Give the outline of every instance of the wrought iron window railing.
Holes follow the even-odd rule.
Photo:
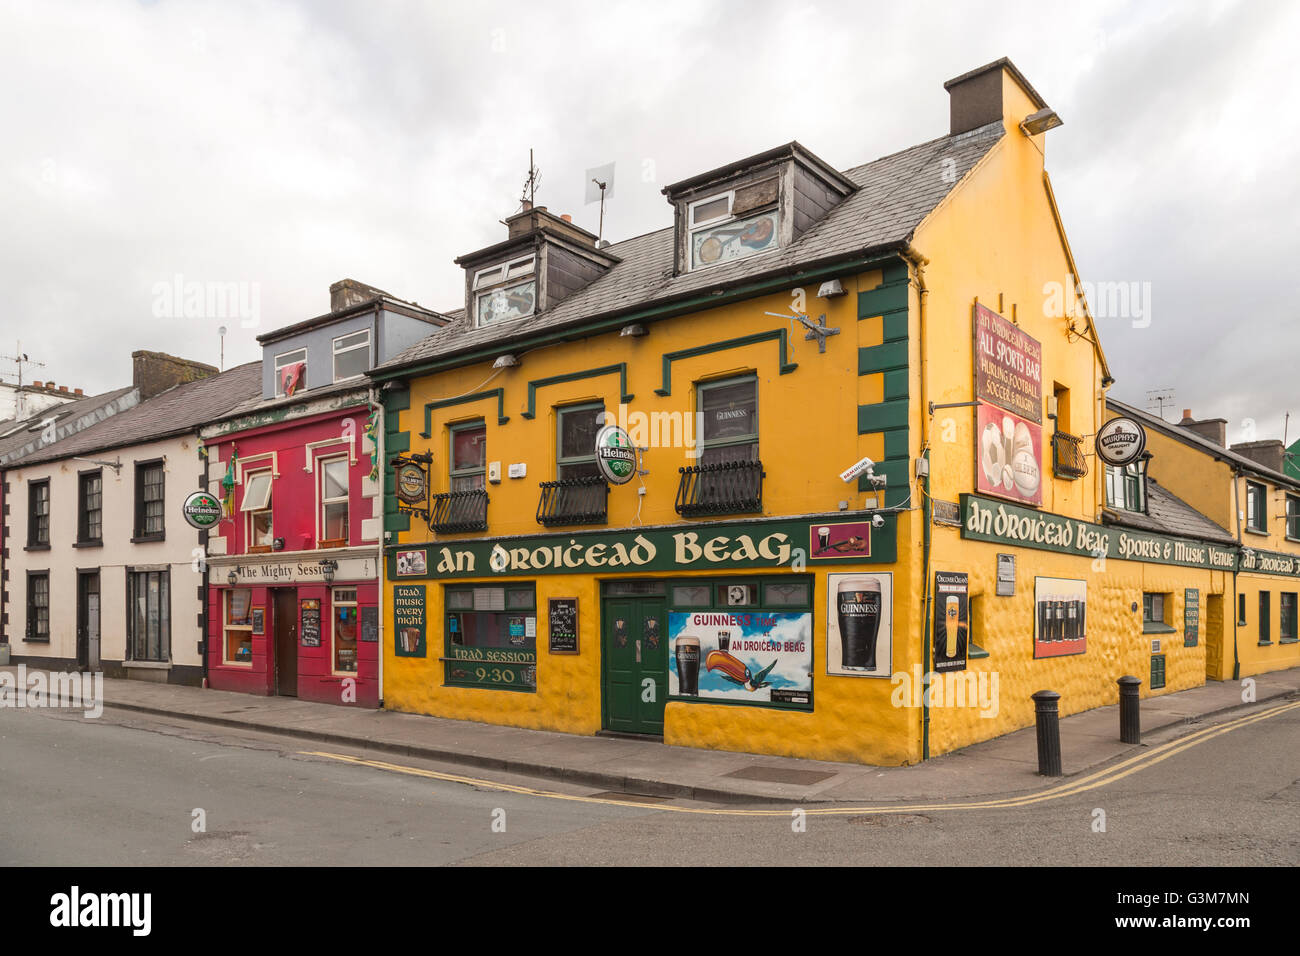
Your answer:
[[[1052,437],[1053,461],[1053,472],[1058,477],[1072,479],[1084,477],[1089,471],[1082,447],[1083,438],[1056,430]]]
[[[607,522],[607,501],[609,486],[602,476],[586,476],[539,483],[541,493],[536,515],[537,521],[544,526],[592,524],[603,524]]]
[[[762,513],[762,482],[765,475],[761,461],[731,461],[712,464],[703,464],[679,468],[680,478],[675,505],[677,513],[685,517],[746,513]]]
[[[429,527],[431,531],[444,533],[478,531],[487,530],[487,511],[489,499],[486,490],[476,489],[465,491],[435,494],[430,497],[430,508]]]

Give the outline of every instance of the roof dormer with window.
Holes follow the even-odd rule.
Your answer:
[[[680,274],[718,266],[785,248],[804,234],[856,188],[851,181],[796,143],[792,143],[665,187],[663,191],[675,210],[676,247],[675,270]]]

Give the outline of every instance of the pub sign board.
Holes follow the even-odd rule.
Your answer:
[[[1014,414],[1027,422],[1042,425],[1041,343],[1021,330],[1018,326],[977,302],[973,308],[975,380],[976,400],[995,405]]]
[[[396,584],[393,589],[394,621],[394,647],[396,656],[422,658],[426,656],[426,605],[424,585]]]
[[[1200,604],[1199,589],[1187,588],[1185,592],[1184,619],[1184,647],[1194,647],[1198,645],[1199,637]]]
[[[578,623],[578,598],[571,598],[553,598],[549,600],[548,626],[549,640],[549,653],[554,654],[579,654]]]

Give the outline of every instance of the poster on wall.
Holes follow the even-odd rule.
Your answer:
[[[969,629],[968,579],[966,573],[935,571],[935,618],[933,630],[934,640],[932,669],[937,672],[966,670]]]
[[[548,651],[552,654],[579,654],[578,632],[577,597],[571,598],[549,598],[548,624],[549,642]]]
[[[1185,592],[1184,615],[1184,647],[1194,647],[1198,645],[1199,637],[1200,604],[1199,589],[1187,588]]]
[[[397,584],[393,589],[395,644],[395,654],[399,657],[413,657],[422,658],[426,656],[426,622],[425,585]]]
[[[1081,654],[1086,651],[1086,627],[1087,583],[1083,580],[1036,577],[1035,587],[1034,658],[1045,658]]]
[[[427,572],[427,552],[423,549],[416,550],[402,551],[397,552],[396,569],[398,576],[424,576]]]
[[[829,522],[825,524],[809,526],[809,558],[816,560],[842,560],[854,558],[866,558],[871,556],[871,522]]]
[[[321,647],[321,612],[319,599],[303,599],[300,603],[300,641],[302,647]]]
[[[736,612],[697,611],[669,613],[669,697],[677,699],[812,707],[812,613],[754,611]]]
[[[1007,499],[1020,504],[1040,505],[1042,501],[1041,474],[1042,450],[1042,427],[992,405],[980,404],[977,419],[976,479],[978,492]]]
[[[892,573],[852,574],[828,574],[827,638],[826,642],[827,674],[835,676],[878,677],[888,679],[892,677]]]
[[[1042,425],[1041,343],[1024,332],[1016,325],[977,302],[973,307],[975,394],[978,401],[990,403],[1010,412],[1029,422]]]

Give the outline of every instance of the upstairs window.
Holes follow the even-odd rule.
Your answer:
[[[348,494],[348,461],[346,456],[318,461],[320,514],[320,536],[319,547],[343,547],[347,545],[349,533]]]
[[[773,178],[691,202],[687,207],[688,251],[688,265],[691,270],[744,258],[779,248],[779,216],[775,205],[778,198],[778,180]],[[761,206],[771,207],[759,212],[753,211]]]
[[[277,355],[274,360],[276,397],[290,396],[305,388],[306,376],[306,348]]]
[[[50,542],[50,488],[48,479],[29,482],[28,533],[28,547],[48,547]]]
[[[269,470],[245,475],[245,487],[241,511],[247,515],[247,531],[248,551],[253,552],[266,552],[272,550],[274,542],[271,499],[272,487],[272,474]]]
[[[451,430],[450,483],[452,493],[485,489],[486,451],[485,425],[482,421],[453,426]]]
[[[136,485],[135,539],[161,540],[165,532],[164,513],[165,490],[164,485],[165,472],[163,462],[151,462],[136,465],[135,473]]]
[[[532,315],[536,306],[536,256],[529,255],[477,271],[473,281],[474,306],[476,327],[483,327]]]
[[[1124,466],[1106,465],[1105,478],[1106,503],[1108,507],[1135,512],[1145,512],[1143,478],[1138,464],[1134,463]]]
[[[370,362],[370,331],[367,329],[332,339],[333,351],[333,381],[337,382],[363,375],[368,369]]]
[[[700,437],[702,465],[741,461],[759,461],[757,414],[757,379],[745,378],[702,384],[698,385],[699,405],[703,420],[703,432]]]
[[[96,471],[79,475],[78,530],[78,544],[99,543],[102,538],[102,472]]]
[[[1266,503],[1267,499],[1266,487],[1264,485],[1248,481],[1246,485],[1246,526],[1249,530],[1266,533],[1267,527]]]
[[[563,479],[599,477],[601,473],[596,463],[595,437],[600,429],[604,409],[603,405],[585,405],[558,409],[557,450],[557,477]]]
[[[1300,498],[1288,494],[1286,501],[1286,537],[1291,539],[1300,540]]]

